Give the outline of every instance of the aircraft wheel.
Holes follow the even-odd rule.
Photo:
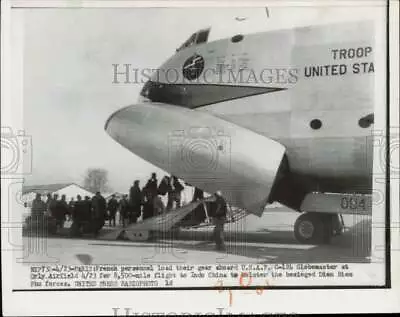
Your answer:
[[[320,244],[329,243],[331,236],[331,230],[329,230],[329,221],[326,221],[326,216],[316,213],[304,213],[298,217],[295,223],[294,228],[294,233],[295,237],[300,243],[309,244]]]

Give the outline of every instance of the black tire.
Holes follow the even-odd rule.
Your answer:
[[[294,233],[296,240],[301,243],[308,244],[317,244],[329,243],[330,239],[330,234],[327,234],[325,222],[322,215],[315,213],[304,213],[298,217],[295,223],[294,228]]]

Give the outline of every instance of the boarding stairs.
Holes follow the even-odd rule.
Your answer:
[[[200,205],[210,200],[209,197],[205,199],[190,203],[180,208],[171,210],[164,213],[144,220],[144,221],[130,225],[126,227],[119,227],[99,237],[99,239],[110,240],[116,240],[122,237],[135,241],[144,241],[149,239],[153,232],[170,232],[179,227],[175,226],[185,217]],[[246,212],[242,209],[234,207],[228,206],[227,223],[232,223],[238,221],[246,216]],[[212,226],[213,224],[210,218],[208,217],[207,208],[205,208],[206,214],[206,221],[198,225],[190,226],[186,228],[199,228]]]

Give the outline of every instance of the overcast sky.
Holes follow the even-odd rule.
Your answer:
[[[320,11],[313,9],[303,9],[295,14],[289,14],[287,10],[270,8],[270,19],[266,18],[265,8],[215,8],[209,9],[191,8],[162,9],[156,8],[128,9],[24,9],[24,125],[26,133],[32,136],[33,146],[33,174],[26,179],[26,184],[42,184],[60,182],[76,182],[82,184],[86,168],[101,167],[109,171],[110,184],[114,190],[125,192],[136,177],[144,182],[153,171],[163,174],[158,169],[139,158],[114,141],[104,130],[105,121],[112,113],[122,107],[137,102],[142,84],[113,84],[113,64],[129,64],[138,68],[157,68],[194,32],[202,28],[231,21],[237,16],[256,17],[266,22],[266,28],[289,27],[294,23],[312,23],[313,19],[321,18]]]
[[[26,132],[32,136],[33,146],[33,174],[26,179],[26,184],[38,184],[60,182],[75,182],[82,183],[85,170],[90,167],[102,167],[109,171],[110,185],[116,190],[125,192],[136,178],[141,179],[143,183],[153,171],[161,173],[158,169],[139,158],[121,146],[105,133],[104,124],[110,114],[122,107],[136,102],[142,85],[138,84],[113,84],[113,71],[112,64],[132,64],[132,67],[157,68],[196,30],[208,25],[206,20],[212,20],[209,11],[199,15],[200,9],[191,10],[183,9],[44,9],[24,10],[25,30],[24,53],[24,124]],[[212,10],[222,14],[224,10]]]

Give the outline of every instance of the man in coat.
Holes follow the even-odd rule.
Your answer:
[[[213,209],[212,215],[214,219],[215,228],[214,226],[213,236],[215,240],[216,246],[216,250],[223,251],[225,250],[224,233],[224,225],[226,221],[227,211],[227,204],[220,191],[215,192],[215,200],[212,204],[212,211]]]
[[[130,223],[136,223],[137,219],[141,216],[142,210],[141,212],[141,207],[143,203],[143,194],[139,186],[140,183],[139,180],[135,180],[133,185],[130,190],[129,199],[129,219]]]
[[[97,236],[101,228],[104,227],[107,208],[107,204],[105,198],[99,193],[101,192],[96,192],[96,194],[92,199],[92,209],[93,215],[92,219],[93,225],[93,232],[95,236]]]
[[[108,210],[110,215],[109,218],[109,224],[111,227],[111,223],[115,228],[116,224],[115,220],[117,210],[118,208],[118,202],[116,199],[114,194],[113,194],[111,199],[109,200],[108,205]]]

